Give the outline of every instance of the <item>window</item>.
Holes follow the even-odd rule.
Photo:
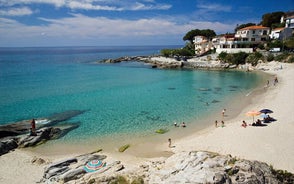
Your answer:
[[[251,41],[255,41],[255,38],[251,38]]]

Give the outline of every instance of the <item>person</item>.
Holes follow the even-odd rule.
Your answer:
[[[224,125],[224,121],[221,121],[222,127],[226,126]]]
[[[183,121],[181,126],[185,128],[186,126],[185,121],[184,123]]]
[[[247,123],[243,120],[242,125],[241,126],[245,128],[247,127]]]
[[[257,127],[258,126],[262,125],[262,123],[260,119],[259,118],[256,122]]]
[[[36,124],[35,119],[32,119],[31,124],[31,130],[30,128],[31,132],[31,135],[35,136],[36,134]]]
[[[171,145],[171,138],[169,138],[168,141],[168,146],[170,149]]]
[[[174,123],[174,127],[178,127],[177,123],[175,121]]]
[[[275,86],[276,84],[277,83],[278,83],[277,75],[276,77],[275,75],[274,84]]]
[[[222,117],[226,116],[225,115],[226,109],[223,109],[222,112]]]
[[[218,127],[218,121],[216,119],[215,123],[215,127]]]

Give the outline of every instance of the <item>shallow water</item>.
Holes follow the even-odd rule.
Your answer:
[[[135,62],[112,64],[92,64],[98,60],[104,58],[110,58],[128,55],[144,55],[158,53],[159,47],[117,47],[113,48],[89,47],[79,48],[36,48],[0,49],[0,115],[0,124],[27,119],[52,116],[52,114],[72,110],[86,110],[86,112],[69,120],[81,126],[55,142],[69,143],[82,142],[86,144],[87,140],[116,137],[127,136],[134,138],[153,135],[155,130],[161,128],[170,129],[173,123],[185,122],[189,124],[201,124],[199,120],[223,109],[231,98],[238,95],[245,96],[263,80],[261,76],[254,72],[222,71],[166,70],[152,69],[147,65]]]

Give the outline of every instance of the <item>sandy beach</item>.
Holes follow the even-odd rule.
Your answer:
[[[292,110],[294,106],[294,65],[282,63],[282,70],[280,63],[272,62],[271,63],[263,64],[258,67],[273,75],[272,80],[277,75],[279,82],[274,86],[272,81],[270,81],[270,86],[263,90],[264,92],[251,98],[250,105],[243,109],[237,117],[231,117],[232,110],[230,106],[226,107],[226,116],[224,117],[225,127],[215,127],[212,121],[211,127],[188,136],[177,139],[173,139],[173,148],[169,148],[161,143],[156,145],[148,145],[150,146],[157,147],[156,151],[163,152],[168,156],[172,152],[176,153],[178,152],[196,150],[203,150],[217,152],[221,154],[230,154],[239,158],[262,161],[272,165],[277,169],[283,169],[294,173],[294,136],[293,132],[294,128],[294,116]],[[36,156],[52,161],[56,161],[71,155],[64,155],[56,157],[46,157],[27,150],[17,150],[0,157],[0,183],[37,183],[42,177],[44,169],[44,165],[32,164],[31,160]],[[243,119],[248,123],[252,123],[252,118],[245,115],[247,111],[264,109],[265,107],[274,111],[271,116],[278,120],[261,127],[248,126],[244,129],[241,125]],[[121,160],[123,164],[128,163],[129,167],[135,167],[148,160],[152,160],[152,158],[147,158],[135,156],[127,153],[123,154],[104,153],[112,159]],[[221,112],[214,118],[220,122],[222,119]],[[139,145],[138,148],[145,146]]]
[[[265,93],[256,96],[252,99],[251,104],[242,111],[240,113],[236,118],[229,119],[229,116],[225,118],[225,127],[223,128],[219,126],[218,128],[212,127],[203,131],[176,141],[174,151],[178,152],[186,150],[203,150],[217,152],[223,154],[230,154],[239,158],[262,161],[272,165],[276,168],[294,172],[294,136],[293,132],[294,128],[294,116],[292,110],[294,107],[294,64],[282,64],[284,69],[279,69],[280,64],[273,62],[266,65],[259,66],[260,68],[264,68],[269,74],[277,75],[279,82],[278,84],[274,86],[272,81],[270,81],[270,85]],[[247,111],[256,110],[260,110],[266,108],[270,109],[275,112],[270,115],[278,120],[263,127],[248,126],[244,129],[241,125],[243,119],[248,123],[252,123],[253,119],[245,115]],[[221,120],[221,114],[215,119],[219,121]],[[227,107],[227,114],[229,115],[230,107]],[[256,119],[261,117],[254,117]]]

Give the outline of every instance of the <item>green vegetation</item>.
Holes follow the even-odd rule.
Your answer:
[[[121,152],[123,152],[130,147],[130,144],[126,144],[126,145],[121,146],[118,151]]]
[[[222,61],[232,64],[238,65],[241,64],[245,64],[246,58],[247,58],[249,54],[244,52],[242,52],[230,54],[223,52],[219,54],[218,58]]]
[[[280,23],[281,17],[286,13],[282,12],[274,12],[270,13],[267,13],[262,16],[262,20],[260,24],[263,26],[272,28],[283,27],[284,27],[283,24]]]
[[[258,52],[254,52],[254,53],[248,55],[246,59],[246,63],[250,63],[254,66],[255,66],[257,65],[259,60],[263,60],[264,59],[262,54]]]
[[[274,58],[275,58],[273,54],[270,53],[267,57],[267,61],[269,62],[274,60]]]
[[[183,38],[184,41],[190,41],[191,44],[193,44],[194,37],[197,36],[204,36],[209,39],[210,38],[214,37],[215,35],[216,37],[216,32],[215,34],[214,30],[208,29],[201,30],[197,29],[193,29],[195,30],[192,30],[187,33],[186,34]]]
[[[254,23],[247,23],[245,24],[237,25],[236,29],[235,27],[235,32],[237,32],[237,30],[247,27],[257,25]]]
[[[271,171],[273,174],[274,175],[275,175],[280,182],[284,184],[293,184],[294,182],[294,174],[291,173],[286,170],[275,170],[272,165],[270,167]]]
[[[133,180],[134,181],[129,182],[127,178],[123,176],[117,176],[117,177],[113,179],[114,180],[109,183],[112,184],[144,184],[144,181],[142,177],[138,177]]]
[[[155,132],[159,134],[163,134],[169,131],[167,130],[169,129],[159,129],[155,131]]]
[[[230,165],[234,165],[236,162],[237,161],[239,160],[235,157],[234,157],[230,159],[227,164]]]

